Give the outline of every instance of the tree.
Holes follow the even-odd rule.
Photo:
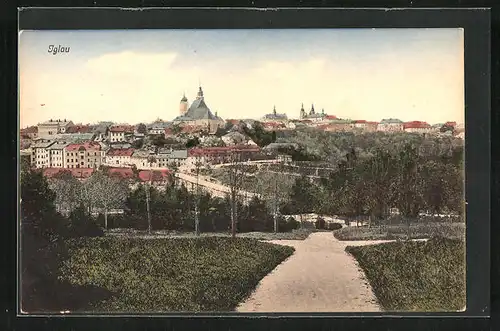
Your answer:
[[[68,171],[61,171],[53,176],[55,177],[48,180],[50,189],[56,194],[55,203],[56,208],[60,212],[70,212],[80,204],[82,193],[82,184]]]
[[[116,178],[110,178],[101,171],[95,171],[89,179],[85,182],[84,186],[86,186],[92,205],[93,206],[104,211],[104,219],[105,229],[108,229],[108,213],[110,209],[122,207],[127,197],[128,189],[126,183]]]
[[[136,131],[141,134],[146,134],[147,132],[147,128],[145,124],[141,123],[139,123],[136,127]]]
[[[194,137],[194,138],[189,139],[186,144],[186,148],[192,148],[198,146],[200,143],[200,141],[198,137]]]
[[[244,173],[242,167],[241,160],[242,158],[241,153],[233,149],[230,156],[229,165],[227,168],[227,181],[229,188],[230,218],[231,216],[231,234],[234,239],[236,232],[237,202],[238,194],[241,190]]]
[[[144,139],[136,139],[138,140],[134,140],[131,144],[131,147],[135,149],[141,149],[144,145]]]
[[[199,158],[197,158],[195,164],[196,184],[195,193],[195,232],[198,237],[200,233],[199,225],[200,203],[199,177],[200,171],[202,164]]]
[[[179,123],[174,123],[176,124],[173,124],[171,128],[172,134],[177,135],[181,133],[183,129],[182,128]]]
[[[289,201],[290,196],[290,192],[294,183],[294,182],[290,175],[284,174],[282,168],[278,168],[278,173],[268,171],[260,172],[256,177],[257,181],[257,185],[256,189],[267,203],[269,208],[272,212],[274,223],[274,231],[278,233],[278,217],[280,209]]]

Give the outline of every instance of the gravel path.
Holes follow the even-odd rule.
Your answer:
[[[380,310],[372,291],[363,274],[358,267],[355,259],[345,252],[346,246],[355,244],[354,242],[342,242],[335,239],[331,232],[312,233],[305,241],[289,240],[270,241],[277,244],[292,246],[296,249],[294,254],[261,280],[253,294],[237,308],[237,312],[376,312]],[[385,241],[363,241],[356,244],[361,245],[379,243]]]

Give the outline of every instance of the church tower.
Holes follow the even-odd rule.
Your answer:
[[[276,108],[277,107],[273,106],[273,115],[276,116],[277,114]]]
[[[302,102],[302,106],[301,106],[299,118],[302,119],[304,119],[306,117],[306,113],[305,112],[303,103]]]
[[[203,99],[203,91],[201,85],[199,86],[199,90],[197,94],[197,99]]]
[[[183,97],[180,102],[180,114],[181,116],[185,114],[187,112],[188,106],[188,101],[184,93]]]
[[[314,115],[315,113],[314,105],[313,103],[310,111],[310,115]]]

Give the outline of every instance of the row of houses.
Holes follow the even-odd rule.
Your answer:
[[[298,121],[278,122],[267,121],[262,123],[263,128],[268,131],[290,130],[308,127],[312,127],[324,131],[353,131],[374,132],[378,131],[383,132],[399,132],[422,133],[438,133],[444,125],[453,129],[455,133],[459,134],[464,132],[464,125],[453,122],[440,123],[432,125],[426,122],[420,121],[416,121],[404,122],[398,119],[383,119],[381,122],[361,120],[348,120],[332,118],[331,119],[320,121],[315,121],[307,119]]]
[[[134,167],[138,169],[161,168],[168,168],[172,166],[193,165],[198,162],[207,163],[223,163],[228,161],[236,151],[242,158],[247,160],[254,159],[260,155],[261,150],[258,146],[245,144],[222,147],[199,147],[187,149],[158,148],[157,150],[135,149],[129,146],[111,147],[101,142],[90,141],[75,143],[56,140],[43,140],[33,144],[27,149],[22,150],[21,154],[29,159],[30,164],[37,168],[53,168],[80,169],[97,168],[102,165],[117,167]]]

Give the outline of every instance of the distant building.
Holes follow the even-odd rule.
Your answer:
[[[22,138],[33,139],[38,137],[38,129],[36,126],[32,126],[24,129],[20,129],[20,137]]]
[[[37,142],[30,146],[33,153],[32,156],[32,165],[37,168],[48,168],[50,165],[50,153],[48,149],[48,147],[49,147],[55,143],[54,141],[51,141],[47,142]]]
[[[112,148],[107,151],[105,159],[105,164],[110,165],[122,167],[129,167],[132,163],[131,158],[135,151],[133,148],[123,149],[116,149]]]
[[[118,126],[114,126],[110,127],[108,131],[109,133],[109,138],[110,142],[123,142],[128,140],[134,133],[134,127],[126,125],[122,125]]]
[[[403,131],[404,125],[404,124],[401,120],[397,119],[390,118],[388,119],[384,119],[379,123],[377,127],[377,131],[388,132],[398,132]]]
[[[314,103],[311,107],[311,109],[308,114],[305,112],[303,104],[302,105],[300,110],[300,114],[299,118],[302,120],[310,120],[314,122],[318,121],[322,121],[327,115],[324,113],[324,109],[322,109],[321,113],[316,113],[314,107]]]
[[[378,122],[362,120],[355,120],[353,124],[354,128],[363,130],[364,131],[369,132],[373,132],[377,130]]]
[[[281,114],[276,112],[276,108],[274,105],[273,110],[273,112],[269,114],[264,115],[262,119],[263,122],[271,121],[274,122],[287,122],[288,120],[288,118],[286,114],[284,113]]]
[[[64,159],[65,168],[95,168],[99,167],[102,163],[104,154],[99,143],[95,142],[85,142],[87,143],[75,144],[68,144],[64,149],[65,156],[64,154],[65,161]]]
[[[66,119],[62,120],[52,120],[51,118],[51,120],[41,123],[38,124],[37,128],[39,137],[47,137],[58,134],[62,133],[66,133],[66,131],[69,127],[73,126],[73,122],[71,121],[67,121]]]
[[[48,149],[49,157],[49,167],[56,168],[65,168],[66,163],[64,148],[69,144],[66,142],[61,142],[63,141],[59,142],[56,142],[47,148]]]
[[[240,161],[248,161],[254,159],[258,154],[259,156],[261,151],[258,146],[246,145],[240,145],[238,146],[217,147],[197,148],[193,148],[188,150],[188,156],[186,163],[190,165],[195,165],[198,161],[204,164],[217,164],[230,162],[234,154],[240,154]]]
[[[188,107],[188,103],[187,99],[184,95],[180,103],[180,115],[173,120],[174,123],[195,127],[199,127],[211,133],[215,133],[219,127],[224,127],[225,123],[223,119],[218,116],[217,113],[213,114],[205,102],[203,91],[201,85],[195,101]]]
[[[403,128],[405,132],[420,133],[428,133],[432,132],[432,126],[429,124],[425,122],[419,121],[410,121],[412,122],[407,122],[403,124]]]

